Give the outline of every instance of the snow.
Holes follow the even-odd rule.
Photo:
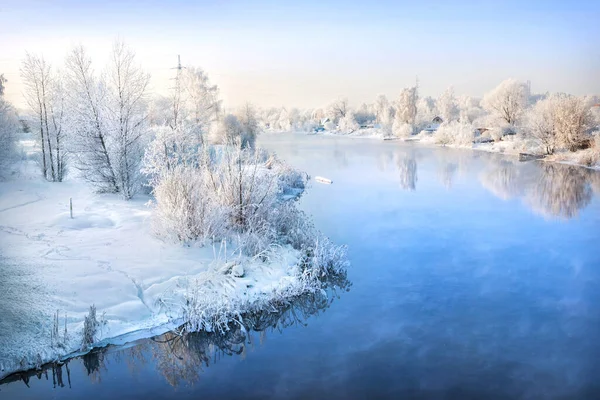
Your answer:
[[[14,371],[34,367],[39,354],[44,363],[80,350],[84,317],[93,303],[106,321],[98,338],[103,343],[123,341],[130,334],[151,336],[172,329],[182,322],[182,301],[194,283],[205,282],[218,276],[222,277],[224,287],[216,286],[216,292],[226,294],[225,301],[247,305],[268,299],[274,291],[284,291],[299,283],[298,252],[290,247],[281,247],[274,252],[278,255],[265,262],[245,258],[219,247],[187,247],[163,242],[153,236],[149,227],[151,212],[147,204],[149,197],[139,196],[126,202],[117,195],[97,195],[85,184],[76,180],[53,184],[28,175],[28,179],[0,182],[0,280],[4,293],[0,300],[0,340],[3,345],[0,349],[0,379]],[[61,339],[66,315],[68,336],[63,346],[51,346],[52,315],[58,310]],[[69,212],[69,198],[73,200],[73,219]],[[237,265],[226,264],[235,258]]]

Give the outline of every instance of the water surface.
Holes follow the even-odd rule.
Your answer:
[[[181,339],[168,335],[120,349],[107,349],[83,359],[74,359],[64,366],[0,386],[0,398],[236,398],[403,398],[462,399],[545,398],[568,399],[600,398],[600,343],[600,173],[578,167],[534,162],[520,163],[514,158],[479,152],[426,147],[411,144],[330,137],[283,135],[262,137],[261,142],[295,167],[333,180],[333,185],[313,184],[300,203],[318,227],[338,243],[347,243],[352,264],[347,276],[353,286],[331,304],[298,304],[299,312],[277,314],[278,319],[248,336],[239,331],[222,338],[201,334]]]

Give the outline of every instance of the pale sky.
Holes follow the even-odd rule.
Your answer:
[[[141,63],[152,76],[154,89],[162,93],[170,87],[178,53],[183,63],[202,67],[219,87],[225,105],[234,107],[249,101],[259,106],[320,107],[339,97],[347,97],[353,105],[373,101],[380,92],[394,99],[402,88],[413,84],[418,75],[422,95],[438,96],[447,86],[453,85],[457,94],[480,96],[508,77],[531,81],[533,92],[558,91],[579,95],[600,93],[600,1],[386,1],[306,1],[294,3],[285,1],[146,1],[144,5],[132,0],[77,1],[73,0],[0,0],[0,71],[9,79],[6,97],[18,106],[24,106],[18,67],[26,51],[41,54],[58,67],[73,44],[82,44],[89,50],[100,69],[113,41],[120,37],[135,50]]]

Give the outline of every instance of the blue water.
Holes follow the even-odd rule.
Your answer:
[[[143,341],[124,349],[110,349],[96,358],[70,360],[68,380],[65,366],[61,367],[63,387],[53,384],[52,369],[41,376],[0,385],[0,398],[88,398],[92,399],[139,398],[283,398],[552,399],[600,399],[600,173],[576,167],[539,163],[520,163],[513,158],[467,150],[455,150],[400,143],[329,137],[284,135],[263,137],[260,143],[299,169],[334,180],[332,186],[314,183],[301,200],[301,207],[313,216],[315,224],[336,242],[349,245],[351,289],[314,315],[309,312],[292,326],[252,333],[250,338],[228,338],[226,344],[203,338],[190,340],[191,345]]]

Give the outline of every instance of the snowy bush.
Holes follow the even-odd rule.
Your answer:
[[[459,123],[461,122],[453,121],[449,123],[444,123],[438,127],[434,135],[434,140],[437,144],[446,145],[452,144],[459,146],[468,146],[472,145],[475,135],[473,127],[469,124]]]
[[[273,244],[279,243],[278,234],[285,229],[277,225],[277,221],[274,217],[287,210],[292,214],[292,208],[281,207],[287,199],[297,198],[304,190],[308,177],[259,150],[243,149],[238,145],[207,149],[195,164],[179,164],[164,169],[152,179],[153,191],[156,200],[154,220],[155,233],[160,237],[188,243],[195,242],[202,244],[208,239],[224,239],[234,241],[244,254],[253,256],[266,250]]]
[[[407,138],[411,136],[413,132],[413,127],[409,124],[405,123],[398,119],[395,119],[393,124],[392,127],[392,132],[393,136],[401,138]]]
[[[156,200],[154,219],[154,230],[158,236],[182,242],[203,241],[214,236],[220,237],[223,233],[226,215],[228,211],[224,206],[217,203],[214,198],[205,194],[212,189],[206,179],[206,174],[199,173],[198,169],[184,165],[177,165],[161,177],[153,192]]]

